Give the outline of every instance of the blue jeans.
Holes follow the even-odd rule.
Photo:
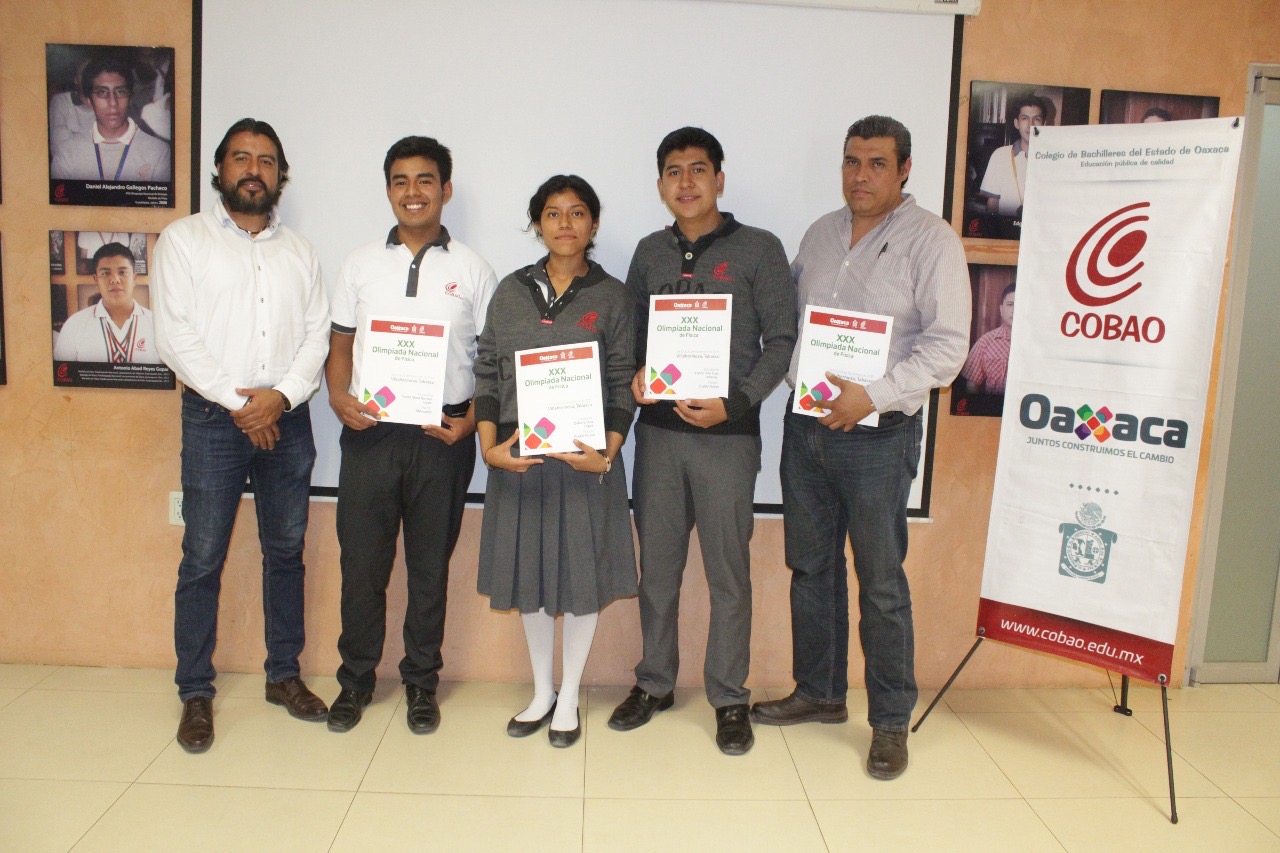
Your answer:
[[[269,682],[299,674],[298,656],[304,646],[304,567],[302,558],[308,511],[310,478],[315,456],[309,411],[305,403],[284,414],[279,421],[280,437],[272,451],[258,450],[234,423],[228,409],[185,392],[182,401],[182,479],[185,528],[175,596],[176,681],[182,701],[199,696],[213,697],[215,672],[212,661],[216,640],[221,576],[237,511],[247,478],[253,486],[263,561],[263,604],[267,655],[265,670]]]
[[[846,535],[852,546],[859,588],[860,632],[869,705],[868,720],[873,727],[891,731],[906,731],[918,695],[914,671],[914,643],[910,592],[902,564],[908,550],[906,505],[919,454],[922,429],[919,416],[892,415],[880,427],[856,427],[848,433],[827,429],[815,417],[786,413],[781,465],[786,561],[792,572],[791,595],[794,676],[798,695],[816,703],[843,704],[848,686],[849,609],[848,576],[844,547]]]

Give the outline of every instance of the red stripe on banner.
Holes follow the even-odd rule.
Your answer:
[[[814,324],[880,334],[885,334],[888,325],[883,321],[848,315],[844,315],[815,311],[810,311],[809,321]]]
[[[548,351],[525,353],[520,356],[520,366],[533,365],[592,358],[592,349],[588,346]]]
[[[422,324],[413,324],[395,321],[387,321],[373,320],[371,324],[371,330],[376,332],[435,337],[443,337],[444,329],[442,325]]]
[[[703,310],[722,311],[727,309],[728,300],[722,298],[718,299],[661,299],[655,300],[654,310],[659,311]]]
[[[1158,684],[1161,674],[1168,678],[1172,665],[1173,645],[1065,617],[1011,604],[980,598],[978,625],[982,637],[1071,659]]]

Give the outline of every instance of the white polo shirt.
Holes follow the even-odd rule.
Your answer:
[[[354,334],[352,383],[348,391],[359,398],[364,340],[370,314],[450,322],[450,328],[444,396],[446,406],[470,400],[474,391],[473,363],[477,352],[477,342],[497,280],[490,265],[471,249],[450,236],[443,226],[437,242],[427,245],[417,258],[399,239],[397,229],[393,227],[385,239],[370,242],[350,252],[341,268],[331,307],[331,329],[342,334]]]
[[[101,303],[79,310],[65,321],[54,348],[54,359],[60,361],[108,363],[159,363],[160,359],[155,342],[154,325],[151,312],[135,301],[132,313],[123,328],[117,327]]]

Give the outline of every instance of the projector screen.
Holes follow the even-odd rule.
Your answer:
[[[525,229],[528,198],[544,179],[559,172],[579,173],[595,186],[604,208],[594,257],[613,275],[624,279],[637,240],[672,221],[657,195],[655,149],[666,132],[686,124],[706,127],[724,144],[726,185],[720,209],[777,234],[792,258],[807,227],[817,217],[842,205],[839,174],[844,132],[856,118],[879,112],[902,120],[913,134],[913,168],[907,189],[926,210],[943,213],[953,70],[954,17],[685,0],[373,0],[358,5],[331,0],[205,0],[197,5],[198,130],[193,181],[201,210],[211,207],[213,152],[227,127],[245,115],[270,121],[281,137],[291,168],[279,209],[285,222],[314,242],[330,290],[345,254],[362,243],[384,236],[395,221],[386,199],[381,163],[390,144],[409,133],[435,136],[454,153],[453,196],[442,218],[452,235],[481,253],[500,277],[542,256],[544,250]],[[757,509],[776,512],[782,500],[778,470],[786,383],[765,404],[762,420],[764,455],[756,493]],[[339,474],[338,429],[323,386],[311,406],[319,455],[312,480],[315,493],[331,495]],[[479,464],[470,489],[477,498],[484,492],[485,468]],[[927,466],[922,464],[911,505],[918,508]]]

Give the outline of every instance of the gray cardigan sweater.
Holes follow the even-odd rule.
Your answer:
[[[641,407],[640,422],[657,427],[710,434],[759,434],[760,405],[786,374],[797,337],[796,289],[781,241],[768,231],[740,224],[727,212],[720,226],[691,244],[674,225],[643,238],[636,248],[627,277],[636,314],[633,371],[645,365],[650,294],[733,294],[733,305],[730,335],[729,397],[724,398],[728,421],[706,429],[689,425],[677,416],[673,402],[663,401]]]
[[[474,401],[476,420],[496,423],[499,441],[505,440],[516,427],[517,413],[514,352],[540,347],[597,342],[600,356],[605,430],[627,436],[636,406],[629,387],[634,371],[634,314],[626,285],[609,275],[597,264],[591,261],[586,275],[576,278],[556,302],[548,306],[538,282],[548,283],[544,259],[506,276],[499,283],[489,305],[484,328],[478,339],[478,353],[474,366],[476,385]]]

